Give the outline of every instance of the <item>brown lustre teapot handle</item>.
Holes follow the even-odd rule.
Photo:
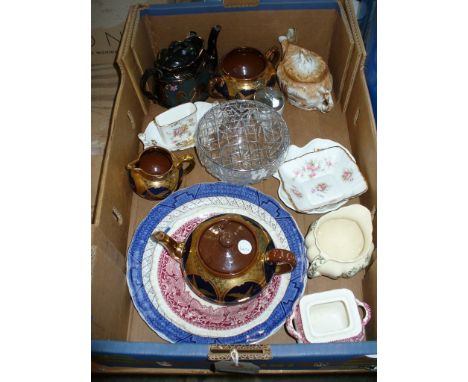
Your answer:
[[[295,268],[296,264],[296,258],[294,254],[290,251],[282,249],[272,249],[266,253],[265,261],[276,264],[275,273],[278,274],[289,273]]]
[[[266,57],[268,61],[270,61],[275,69],[276,69],[277,64],[278,64],[281,57],[281,53],[278,47],[274,46],[273,46],[265,52],[265,57]]]

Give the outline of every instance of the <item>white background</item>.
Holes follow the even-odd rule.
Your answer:
[[[34,379],[81,381],[90,379],[90,49],[89,44],[91,12],[89,2],[76,3],[24,1],[2,4],[1,41],[1,162],[3,166],[1,187],[2,257],[0,278],[2,310],[1,319],[2,373],[9,373],[8,381]],[[378,11],[378,227],[379,231],[378,310],[379,381],[456,379],[466,362],[466,310],[468,235],[466,218],[467,178],[467,57],[466,3],[462,1],[443,2],[426,0],[406,2],[380,1]]]

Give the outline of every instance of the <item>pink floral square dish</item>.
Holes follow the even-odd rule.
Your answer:
[[[334,203],[346,200],[359,195],[367,191],[367,184],[356,163],[344,149],[338,146],[334,146],[318,151],[308,153],[284,162],[278,170],[281,186],[296,211],[306,212]]]

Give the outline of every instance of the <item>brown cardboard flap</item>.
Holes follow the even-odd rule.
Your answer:
[[[343,112],[347,110],[353,87],[358,72],[364,65],[366,56],[366,52],[358,24],[355,15],[354,7],[350,0],[340,0],[340,8],[344,9],[343,17],[347,19],[350,30],[353,37],[354,45],[350,66],[346,77],[343,91],[341,94],[340,103],[341,101]]]
[[[361,56],[361,61],[360,63],[361,69],[364,65],[367,53],[365,47],[360,30],[355,14],[355,10],[351,0],[340,0],[344,6],[352,32],[354,36],[354,39],[358,49]]]
[[[146,33],[139,16],[141,9],[148,6],[140,5],[132,7],[127,18],[126,26],[120,49],[116,61],[119,66],[122,75],[126,75],[131,83],[136,92],[136,96],[140,103],[140,105],[145,112],[147,111],[147,101],[140,90],[140,80],[145,68],[151,67],[155,56],[148,33]]]
[[[350,64],[352,55],[354,48],[354,42],[346,16],[345,12],[339,2],[340,12],[341,17],[337,17],[331,45],[328,63],[330,70],[333,76],[334,88],[337,102],[342,99],[343,93],[347,90],[345,87],[347,77],[350,70]]]
[[[335,25],[335,20],[338,15],[335,9],[319,10],[258,11],[252,12],[227,12],[200,14],[193,14],[188,17],[184,15],[154,16],[143,16],[155,51],[163,47],[167,47],[172,41],[184,39],[189,31],[196,31],[206,42],[212,26],[219,24],[222,28],[218,38],[217,46],[220,59],[231,50],[240,46],[252,46],[264,52],[274,45],[279,47],[278,36],[286,34],[289,28],[296,28],[297,39],[298,44],[319,54],[328,62],[330,48]],[[255,29],[251,26],[260,26]]]
[[[131,201],[133,192],[129,186],[126,166],[129,162],[129,158],[136,158],[139,147],[139,141],[137,135],[139,131],[137,127],[141,125],[144,112],[139,103],[134,88],[125,75],[123,75],[117,96],[111,123],[111,128],[103,164],[103,168],[95,215],[95,221],[120,252],[125,253],[128,228],[130,217]]]
[[[125,340],[127,336],[127,329],[128,325],[130,300],[126,280],[126,276],[125,257],[120,252],[97,226],[93,226],[92,232],[93,252],[91,311],[92,325],[92,339],[116,339]]]
[[[344,87],[340,101],[341,102],[343,111],[346,112],[348,107],[349,102],[353,88],[354,83],[356,79],[357,73],[359,72],[362,55],[359,49],[355,43],[353,47],[349,68],[347,75],[345,79]]]
[[[350,139],[353,153],[360,170],[367,181],[368,191],[360,197],[361,203],[375,213],[377,205],[377,155],[376,132],[374,119],[372,111],[370,99],[363,70],[360,70],[355,81],[351,94],[349,106],[346,112],[346,116],[349,128]]]

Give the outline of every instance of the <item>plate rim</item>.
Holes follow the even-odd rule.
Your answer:
[[[277,332],[285,322],[288,316],[286,310],[292,313],[295,304],[303,294],[306,286],[308,261],[305,255],[305,245],[304,238],[295,220],[273,197],[251,187],[238,185],[222,182],[207,182],[193,185],[175,192],[155,206],[151,210],[139,224],[134,233],[127,251],[127,284],[134,306],[146,324],[162,338],[169,342],[178,343],[184,342],[229,344],[236,343],[255,343],[261,341]],[[295,249],[302,269],[296,268],[287,288],[285,297],[272,312],[269,319],[247,331],[234,336],[220,338],[206,337],[187,332],[168,320],[149,299],[143,284],[141,274],[141,262],[149,234],[144,240],[141,236],[145,236],[145,232],[151,229],[151,233],[159,222],[173,209],[174,205],[181,206],[187,202],[201,197],[200,192],[204,197],[227,196],[248,201],[262,208],[276,220],[285,234],[290,247]],[[168,331],[162,332],[142,311],[145,306],[153,309],[152,316],[163,320],[168,324],[163,326]],[[192,192],[195,196],[188,200],[183,197]],[[135,267],[140,269],[140,275],[135,272]],[[269,323],[271,316],[275,319],[273,323]],[[272,213],[271,209],[276,210],[276,215]],[[288,291],[294,294],[288,297]],[[265,202],[260,203],[262,196]],[[134,256],[140,255],[140,260]],[[293,289],[297,289],[295,295]],[[292,232],[295,236],[291,237]]]
[[[153,282],[157,281],[157,277],[153,276],[149,279],[150,287],[145,283],[147,293],[152,296],[151,291],[153,291],[157,301],[160,303],[163,313],[169,321],[176,323],[176,326],[188,332],[203,336],[207,336],[211,338],[217,337],[217,333],[224,330],[222,329],[211,329],[201,328],[200,333],[195,332],[189,329],[188,326],[198,327],[197,326],[182,318],[175,312],[173,312],[169,304],[163,300],[161,302],[161,293],[156,290],[157,286]],[[274,308],[280,303],[289,284],[290,275],[285,275],[286,277],[280,279],[279,284],[272,299],[271,303],[276,302],[273,306],[269,304],[267,308],[268,312],[263,312],[252,320],[237,327],[226,329],[226,332],[238,331],[241,330],[241,332],[247,331],[263,322],[267,320]],[[154,255],[159,252],[158,257],[160,257],[162,253],[162,248],[158,248],[155,246],[151,255],[151,269],[147,270],[143,270],[143,274],[150,272],[159,273],[159,261],[155,261]],[[214,309],[216,309],[216,304],[201,301],[202,299],[194,294],[193,298],[201,304],[207,303]],[[174,225],[171,225],[170,229],[176,232],[181,226],[174,221],[173,220]],[[240,199],[236,199],[227,197],[229,200],[227,204],[221,207],[230,209],[230,201],[238,201]],[[252,322],[261,317],[265,313],[268,315],[262,320],[252,325]],[[232,337],[235,334],[224,335],[219,335],[220,338]],[[212,331],[212,334],[201,334],[205,330]],[[220,206],[217,205],[215,210],[218,211],[215,215],[219,214]],[[177,316],[175,321],[168,316]],[[283,231],[280,231],[286,241],[288,240],[284,235]],[[200,198],[199,200],[207,200],[212,198]],[[192,218],[197,218],[192,210]],[[143,257],[147,256],[146,250]],[[184,208],[184,205],[177,208]],[[197,210],[196,206],[193,210]],[[273,231],[272,235],[276,235]],[[278,240],[282,240],[280,236]],[[143,277],[144,281],[147,277]],[[156,266],[158,269],[154,270]],[[219,307],[222,309],[226,307]],[[277,293],[279,298],[276,297]],[[247,202],[245,202],[251,204],[253,203]],[[178,226],[178,228],[173,228]]]

